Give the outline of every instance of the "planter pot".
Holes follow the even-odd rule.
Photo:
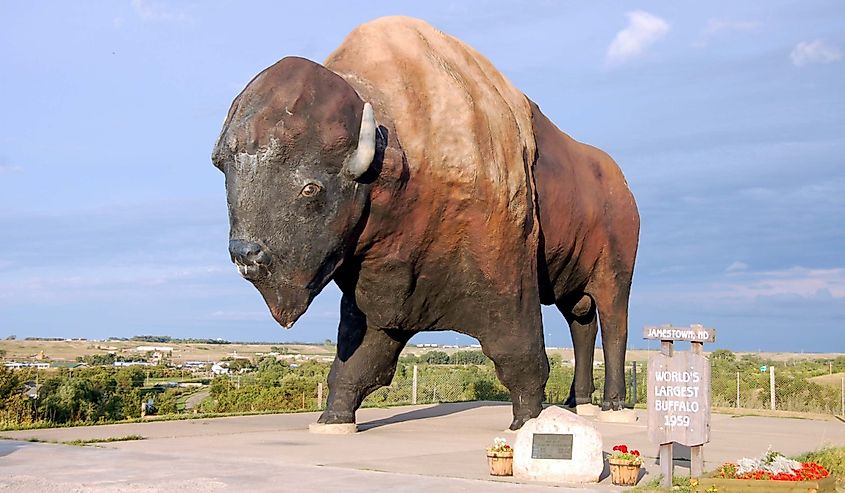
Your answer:
[[[488,451],[487,454],[488,462],[490,470],[490,474],[494,476],[513,476],[513,451],[505,452],[494,452]]]
[[[713,491],[720,493],[836,493],[835,479],[832,475],[822,480],[800,481],[748,480],[717,478],[701,478],[695,492],[702,493]]]
[[[632,486],[636,484],[638,479],[641,465],[629,460],[608,458],[608,463],[610,467],[611,480],[614,485]]]

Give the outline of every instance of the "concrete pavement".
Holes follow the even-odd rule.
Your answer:
[[[502,430],[510,423],[510,404],[475,402],[360,410],[357,417],[362,431],[353,435],[324,435],[308,433],[307,425],[316,420],[318,413],[265,415],[6,432],[0,442],[0,491],[88,492],[172,492],[291,491],[296,490],[364,492],[375,491],[421,492],[435,491],[602,492],[623,490],[610,485],[608,477],[596,486],[564,485],[491,478],[488,474],[484,449],[496,436],[505,436],[512,444],[514,436]],[[845,445],[845,426],[842,422],[759,417],[736,417],[713,414],[711,443],[704,447],[708,470],[723,462],[762,453],[770,446],[788,455],[828,445]],[[658,474],[657,446],[647,443],[645,415],[641,412],[639,422],[628,424],[596,422],[607,452],[617,443],[626,443],[647,455],[646,474]],[[117,437],[138,434],[146,440],[105,443],[86,447],[21,441],[29,439],[60,442],[81,439]],[[688,450],[676,446],[676,474],[688,474]]]

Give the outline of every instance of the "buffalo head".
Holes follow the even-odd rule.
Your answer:
[[[369,186],[362,179],[374,160],[377,130],[372,107],[363,101],[345,80],[320,65],[304,59],[291,57],[283,59],[256,76],[233,102],[212,155],[212,161],[225,175],[230,225],[230,254],[240,273],[258,289],[276,320],[287,329],[304,313],[311,301],[331,279],[344,258],[355,245],[354,237],[359,230],[367,203]]]

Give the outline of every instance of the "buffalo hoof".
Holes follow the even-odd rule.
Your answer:
[[[624,401],[617,399],[613,399],[615,400],[603,401],[600,409],[603,411],[616,411],[624,409]]]
[[[334,411],[326,410],[320,416],[317,421],[317,423],[322,424],[355,424],[355,417],[354,413],[339,413]]]
[[[514,431],[518,430],[530,419],[534,418],[538,416],[542,410],[541,408],[535,412],[528,415],[519,416],[515,416],[510,426],[509,425],[509,430]]]
[[[509,430],[514,431],[516,431],[520,429],[525,423],[530,418],[526,417],[522,417],[524,418],[515,418],[512,422],[509,427]]]

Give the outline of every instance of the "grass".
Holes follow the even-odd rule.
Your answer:
[[[794,459],[802,462],[813,461],[825,466],[831,473],[840,477],[845,477],[845,446],[833,447],[825,448],[803,454]]]
[[[314,408],[308,409],[286,410],[245,411],[235,412],[207,413],[181,413],[158,415],[150,415],[143,418],[129,418],[122,420],[105,420],[96,422],[70,423],[61,423],[41,422],[5,427],[0,429],[0,433],[7,432],[55,428],[63,428],[97,426],[117,424],[143,423],[147,422],[166,421],[176,421],[226,417],[249,416],[276,414],[286,414],[316,412],[321,410]],[[0,437],[0,439],[8,437]]]
[[[674,486],[670,489],[663,488],[661,485],[663,478],[662,474],[657,476],[635,487],[624,491],[635,493],[660,493],[664,492],[679,493],[694,493],[694,480],[685,476],[674,476],[672,482]]]
[[[81,439],[66,441],[59,441],[45,440],[33,437],[25,439],[25,441],[35,443],[44,443],[61,444],[75,446],[83,446],[95,444],[117,442],[127,441],[144,440],[145,437],[138,435],[126,435],[126,436],[86,439]]]
[[[796,457],[793,459],[803,462],[807,462],[812,461],[820,464],[830,471],[831,475],[837,477],[837,491],[845,491],[845,445],[838,447],[829,447],[806,453]]]
[[[67,445],[82,446],[93,444],[106,443],[128,441],[144,440],[145,437],[138,435],[126,435],[127,436],[101,438],[87,439],[81,439],[69,441],[59,442]]]

